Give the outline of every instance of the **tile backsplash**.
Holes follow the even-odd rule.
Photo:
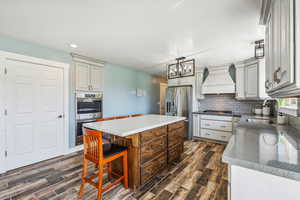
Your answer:
[[[205,99],[201,100],[198,101],[198,108],[200,111],[207,110],[227,110],[235,112],[244,113],[251,113],[253,109],[254,109],[256,105],[262,105],[264,101],[260,100],[246,100],[240,101],[235,99],[235,95],[231,94],[223,94],[221,95],[205,95]]]

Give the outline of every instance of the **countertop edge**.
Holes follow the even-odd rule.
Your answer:
[[[180,119],[176,119],[166,122],[145,127],[137,129],[131,131],[123,132],[115,132],[113,133],[109,131],[111,130],[105,129],[100,130],[102,131],[109,134],[122,137],[126,137],[132,135],[137,134],[144,131],[149,130],[163,126],[174,123],[181,121],[187,120],[185,119],[187,118],[183,117]],[[86,123],[88,124],[84,124],[84,127],[88,128],[96,130],[95,129],[91,123]]]

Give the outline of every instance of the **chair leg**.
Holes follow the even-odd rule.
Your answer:
[[[83,168],[82,177],[80,189],[79,196],[81,198],[83,197],[84,191],[85,178],[87,177],[88,173],[88,160],[84,158],[83,163]]]
[[[103,176],[103,166],[101,163],[99,167],[98,178],[98,186],[97,190],[98,188],[98,193],[97,200],[102,200],[102,192]]]
[[[124,181],[124,185],[125,189],[128,189],[128,158],[127,153],[126,151],[123,157],[123,169]]]
[[[108,164],[108,180],[111,181],[112,177],[112,164],[110,161]]]

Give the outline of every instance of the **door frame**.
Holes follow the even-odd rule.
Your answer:
[[[0,100],[0,112],[1,112],[0,116],[0,174],[5,172],[9,170],[6,165],[1,163],[5,163],[5,150],[7,146],[6,141],[6,136],[7,132],[6,132],[4,111],[5,107],[4,105],[5,101],[4,96],[5,82],[5,76],[4,72],[5,68],[5,59],[9,59],[27,62],[46,66],[51,67],[63,69],[63,82],[64,86],[63,91],[63,96],[64,118],[63,143],[62,152],[55,156],[59,156],[62,155],[69,150],[69,88],[70,64],[66,63],[49,60],[28,56],[13,53],[2,51],[0,51],[0,99],[4,99],[2,104]],[[42,160],[37,160],[38,162]]]

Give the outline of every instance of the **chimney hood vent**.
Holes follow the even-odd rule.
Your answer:
[[[220,67],[210,67],[208,68],[209,72],[208,76],[203,84],[202,89],[202,93],[205,94],[224,94],[235,93],[235,84],[229,72],[229,66],[224,66]]]

